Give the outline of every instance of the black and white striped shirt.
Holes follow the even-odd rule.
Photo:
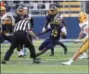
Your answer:
[[[30,24],[30,22],[25,20],[21,20],[15,25],[14,30],[14,32],[21,31],[25,31],[26,32],[31,29]]]

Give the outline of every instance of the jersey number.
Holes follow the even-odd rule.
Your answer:
[[[57,37],[58,32],[56,31],[58,30],[53,30],[51,35],[55,37]]]

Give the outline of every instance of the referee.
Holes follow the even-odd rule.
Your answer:
[[[34,45],[33,45],[31,40],[32,36],[35,37],[36,37],[32,30],[31,29],[29,22],[30,21],[25,20],[21,20],[15,25],[14,29],[12,41],[11,45],[9,49],[6,53],[2,62],[2,64],[6,64],[6,61],[10,61],[9,60],[15,48],[20,46],[22,48],[24,44],[26,48],[27,46],[30,52],[30,57],[33,58],[33,63],[40,63],[40,60],[36,58],[36,54],[35,50]]]

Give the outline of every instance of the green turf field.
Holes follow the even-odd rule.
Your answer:
[[[71,58],[74,53],[79,47],[81,44],[82,43],[77,44],[71,43],[65,43],[68,47],[68,54],[66,55],[63,54],[63,50],[60,46],[56,46],[55,49],[55,56],[49,56],[50,54],[50,50],[46,52],[46,53],[41,56],[40,55],[41,61],[41,63],[39,64],[32,64],[32,61],[29,57],[29,52],[27,49],[27,56],[23,58],[18,58],[17,52],[15,49],[14,53],[11,58],[9,62],[8,61],[6,65],[2,65],[1,63],[1,74],[88,74],[88,59],[84,59],[80,60],[80,59],[76,61],[70,66],[66,66],[61,64],[61,63],[66,61]],[[4,55],[6,51],[9,47],[10,44],[9,44],[5,43],[7,44],[2,44],[1,55],[1,60],[2,60]],[[35,46],[36,50],[37,50],[41,42],[42,41],[35,41],[34,44],[35,42]]]

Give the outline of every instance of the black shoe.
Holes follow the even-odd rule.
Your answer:
[[[33,59],[33,63],[39,64],[40,63],[40,59],[36,58],[37,59]]]
[[[54,54],[50,54],[50,56],[54,56]]]
[[[6,64],[6,61],[4,60],[3,59],[2,64]]]
[[[64,50],[64,54],[67,54],[67,47],[65,47]]]

